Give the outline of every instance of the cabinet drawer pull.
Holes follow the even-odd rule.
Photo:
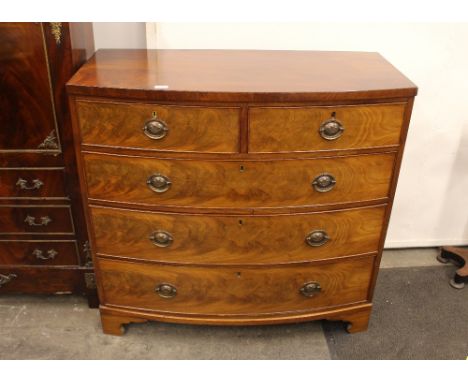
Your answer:
[[[305,240],[308,245],[312,247],[318,247],[323,245],[329,241],[329,237],[325,231],[321,230],[314,230],[307,235]]]
[[[322,173],[315,177],[313,181],[312,180],[312,185],[315,190],[319,192],[327,192],[333,189],[336,183],[336,180],[333,175],[332,175],[328,173]]]
[[[173,298],[175,297],[177,293],[177,289],[173,285],[166,283],[162,283],[157,286],[155,290],[161,298],[165,298],[168,299]]]
[[[166,123],[155,115],[154,117],[146,122],[143,128],[143,131],[145,135],[151,139],[155,140],[159,140],[165,137],[168,133],[169,129]]]
[[[44,253],[42,250],[35,248],[32,253],[37,259],[44,260],[51,260],[55,258],[58,254],[58,253],[56,250],[52,249],[48,250],[46,255],[44,255]]]
[[[31,190],[40,189],[44,184],[41,180],[37,179],[32,180],[32,185],[30,186],[28,185],[28,181],[22,178],[19,178],[16,183],[17,188],[18,187],[22,190]]]
[[[40,217],[40,222],[38,223],[36,223],[36,218],[29,215],[28,214],[24,221],[26,223],[30,226],[47,226],[53,220],[48,216],[44,216]]]
[[[14,279],[18,277],[17,276],[16,274],[7,274],[9,275],[0,274],[0,288],[4,285],[10,282]]]
[[[322,138],[326,140],[333,140],[337,139],[342,135],[344,131],[344,127],[341,121],[336,119],[333,113],[331,118],[326,120],[321,124],[319,129],[319,133]]]
[[[311,281],[306,283],[299,289],[300,293],[306,297],[313,297],[317,295],[317,294],[321,292],[321,287],[319,283],[315,281]]]
[[[147,184],[149,188],[153,191],[157,193],[161,193],[167,191],[170,187],[172,183],[171,182],[169,178],[164,175],[158,173],[150,176],[147,180]]]
[[[172,236],[169,232],[161,230],[157,230],[151,234],[149,238],[151,242],[155,245],[159,247],[168,247],[172,244],[173,240]]]

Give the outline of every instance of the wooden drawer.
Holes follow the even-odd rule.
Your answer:
[[[83,277],[84,269],[60,267],[43,267],[7,266],[0,266],[0,277],[2,284],[0,287],[0,294],[18,293],[39,294],[62,294],[81,293],[84,289],[84,281]]]
[[[0,206],[0,226],[1,228],[0,235],[15,234],[73,234],[74,230],[72,220],[70,206],[40,206],[16,205],[14,206]]]
[[[393,146],[399,144],[404,112],[406,103],[396,103],[394,104],[382,104],[368,105],[320,107],[250,107],[249,112],[249,152],[301,152],[321,150],[353,149],[388,146]],[[320,131],[322,124],[325,129],[324,135],[328,138],[333,138],[336,126],[331,126],[333,115],[344,129],[341,135],[335,139],[326,139],[322,137]]]
[[[65,241],[28,240],[14,241],[0,240],[0,264],[7,265],[45,265],[49,266],[56,265],[74,265],[78,264],[78,255],[76,242],[71,240]]]
[[[64,182],[64,171],[60,168],[50,169],[36,168],[20,169],[0,168],[0,198],[4,199],[11,198],[61,198],[66,198]]]
[[[91,213],[95,234],[95,250],[98,255],[109,255],[163,262],[187,264],[260,264],[289,263],[339,257],[377,251],[385,209],[385,205],[351,210],[291,215],[245,216],[188,215],[153,213],[98,207],[91,207]],[[320,233],[316,232],[316,239],[307,244],[306,239],[313,231],[324,231],[329,239],[320,240]],[[159,230],[162,235],[160,240],[151,239]]]
[[[388,197],[390,180],[394,162],[394,154],[382,154],[316,159],[264,161],[218,161],[174,160],[94,154],[86,154],[84,157],[90,198],[101,200],[135,203],[141,205],[218,208],[273,207],[308,206],[379,199]],[[337,180],[332,191],[320,192],[314,189],[312,183],[321,173],[329,173]],[[155,192],[147,186],[147,180],[154,174],[162,174],[170,180],[171,184],[166,192]]]
[[[210,267],[192,266],[186,267],[166,265],[150,265],[103,259],[99,260],[100,277],[104,292],[103,303],[107,304],[166,312],[217,315],[251,315],[323,309],[333,306],[366,301],[368,289],[375,257],[369,256],[360,258],[331,263],[289,265],[274,267]],[[308,282],[314,282],[320,285],[322,291],[311,297],[306,297],[299,290]],[[176,288],[176,296],[171,298],[161,298],[155,290],[163,284],[169,284]]]
[[[112,102],[99,102],[77,101],[77,110],[82,138],[82,143],[97,146],[120,147],[163,151],[225,153],[239,152],[239,140],[240,108],[232,107],[213,107],[181,106]],[[146,122],[153,118],[153,113],[166,124],[167,132],[163,138],[153,139],[145,134],[144,129]],[[157,131],[153,129],[153,133]]]

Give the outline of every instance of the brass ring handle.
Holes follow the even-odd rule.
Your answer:
[[[333,115],[332,118],[326,120],[320,125],[319,132],[321,137],[326,140],[334,140],[339,138],[343,133],[345,129],[341,121],[337,120]]]
[[[319,192],[327,192],[333,189],[336,183],[336,180],[334,176],[328,173],[322,173],[315,177],[313,181],[312,180],[312,185],[315,190]]]
[[[28,214],[24,221],[26,223],[30,226],[47,226],[53,220],[48,216],[44,216],[40,217],[40,223],[36,223],[36,218],[29,215]]]
[[[4,285],[10,282],[14,279],[18,277],[17,276],[16,274],[7,274],[9,275],[0,274],[0,288]]]
[[[33,250],[32,255],[41,260],[51,260],[55,258],[58,254],[58,252],[53,249],[51,249],[47,251],[47,255],[44,255],[42,250],[36,248],[36,249]]]
[[[169,178],[161,174],[157,173],[150,176],[147,180],[147,186],[153,191],[157,193],[162,193],[168,190],[172,184]]]
[[[172,244],[173,240],[172,236],[169,232],[161,230],[157,230],[151,234],[149,238],[151,242],[155,245],[159,247],[168,247]]]
[[[144,134],[148,137],[154,140],[159,140],[165,137],[168,133],[169,129],[166,123],[162,120],[156,117],[153,118],[145,122],[143,129]]]
[[[314,230],[307,235],[305,240],[308,245],[312,247],[318,247],[323,245],[328,242],[330,238],[329,237],[325,231],[321,230]]]
[[[299,289],[300,293],[306,297],[313,297],[317,295],[317,294],[321,292],[321,287],[319,283],[315,281],[311,281],[306,283]]]
[[[167,299],[174,298],[177,294],[177,289],[173,285],[166,283],[162,283],[157,286],[155,290],[161,298],[165,298]]]
[[[31,190],[40,189],[44,184],[41,180],[37,179],[32,180],[32,185],[30,186],[28,186],[28,181],[22,178],[19,178],[16,183],[16,186],[20,188],[22,190]]]

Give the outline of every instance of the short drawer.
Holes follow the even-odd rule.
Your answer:
[[[63,169],[48,169],[38,168],[18,169],[0,168],[0,198],[4,199],[13,198],[66,198],[64,182],[64,173]]]
[[[130,103],[77,101],[76,105],[82,137],[82,143],[97,146],[120,147],[161,151],[191,152],[232,153],[239,152],[240,108],[232,107],[216,107],[182,106]]]
[[[65,241],[28,240],[27,240],[0,240],[0,264],[5,265],[42,265],[46,266],[61,265],[78,265],[78,255],[76,242],[71,240]]]
[[[0,235],[15,234],[73,234],[74,232],[70,207],[68,206],[44,206],[16,205],[14,206],[0,206]]]
[[[328,307],[366,301],[368,289],[375,257],[368,256],[357,259],[349,259],[338,262],[309,265],[293,265],[273,267],[208,267],[194,266],[186,267],[166,265],[152,265],[100,259],[99,264],[101,282],[104,292],[102,303],[164,312],[215,315],[244,315],[267,314],[324,309]]]
[[[405,108],[405,103],[396,103],[393,104],[359,105],[351,106],[313,107],[250,107],[249,112],[249,152],[302,152],[322,150],[355,149],[377,147],[394,146],[399,144]]]
[[[188,264],[265,264],[301,262],[374,252],[378,250],[380,235],[386,206],[378,206],[349,210],[291,215],[242,216],[192,215],[153,213],[101,207],[91,207],[91,214],[95,235],[95,250],[98,255],[107,255],[161,262]]]
[[[15,294],[19,293],[38,294],[67,294],[83,292],[85,290],[84,281],[84,270],[76,267],[51,267],[39,266],[35,267],[15,266],[6,266],[0,265],[0,294]]]
[[[173,160],[94,154],[88,154],[84,156],[90,198],[103,200],[132,203],[143,205],[189,207],[220,208],[279,207],[322,205],[326,204],[373,200],[387,197],[394,161],[394,153],[317,159],[262,161],[219,161]]]

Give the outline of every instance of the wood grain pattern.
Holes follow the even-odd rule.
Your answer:
[[[299,102],[370,99],[406,97],[414,96],[417,90],[416,86],[377,53],[359,52],[276,51],[235,50],[100,50],[67,84],[70,94],[93,95],[125,98],[131,95],[134,99],[187,101],[254,102]],[[160,91],[155,89],[155,85],[164,85],[168,87]]]
[[[316,260],[353,255],[377,251],[385,206],[319,213],[290,215],[248,216],[216,216],[152,213],[97,207],[91,207],[95,239],[95,250],[98,255],[108,255],[162,262],[186,264],[259,264],[287,263]],[[313,230],[325,230],[331,239],[321,247],[312,247],[305,243],[306,236]],[[157,247],[148,238],[155,230],[163,230],[169,232],[174,240],[169,247]]]
[[[3,206],[0,206],[0,235],[17,234],[73,234],[74,230],[69,206],[35,206],[27,205]],[[25,220],[29,216],[35,218],[35,223],[40,224],[42,216],[50,218],[50,222],[46,225],[35,226],[28,224]]]
[[[249,152],[285,152],[348,149],[398,145],[405,106],[404,102],[394,104],[386,104],[322,107],[250,107],[249,112]],[[334,140],[327,140],[321,137],[319,131],[321,124],[332,117],[332,113],[344,126],[344,133],[338,138]]]
[[[77,101],[77,110],[82,136],[82,143],[106,147],[120,147],[146,149],[158,151],[234,153],[239,151],[239,138],[240,108],[230,107],[203,107],[149,104]],[[164,121],[169,129],[167,134],[164,138],[157,140],[151,139],[144,134],[143,129],[145,122],[153,118],[153,112],[157,113],[157,118]]]
[[[247,314],[251,315],[287,312],[307,311],[351,303],[364,302],[366,298],[374,257],[368,256],[357,259],[322,264],[274,267],[216,267],[212,268],[195,266],[187,267],[164,265],[150,265],[100,259],[99,265],[104,292],[104,304],[176,313],[207,314],[226,315]],[[169,283],[177,288],[177,294],[173,299],[161,298],[154,290],[160,283]],[[315,281],[321,284],[322,291],[314,297],[305,297],[298,291],[304,284],[311,281]]]
[[[387,198],[395,154],[386,154],[355,156],[327,159],[260,161],[208,161],[186,160],[161,160],[145,158],[94,154],[86,154],[84,158],[87,176],[89,197],[94,199],[127,202],[139,204],[169,206],[228,207],[269,207],[308,206]],[[172,184],[169,190],[163,193],[156,193],[147,187],[146,181],[153,173],[160,173],[170,178]],[[311,184],[315,177],[324,172],[333,174],[336,179],[336,184],[333,190],[324,193],[315,191]]]
[[[0,264],[5,265],[34,265],[47,266],[78,265],[79,254],[78,255],[76,242],[72,240],[62,241],[28,240],[14,241],[0,240]],[[49,256],[55,252],[52,258]]]
[[[63,168],[48,169],[38,168],[23,169],[13,168],[0,168],[0,199],[7,198],[31,198],[35,199],[62,198],[66,198],[64,174]],[[37,188],[31,189],[25,189],[16,183],[21,179],[26,181],[25,187],[29,188],[34,187],[33,180],[38,180],[43,184]]]
[[[40,151],[42,150],[38,147],[51,132],[56,133],[56,128],[48,68],[46,62],[47,58],[42,35],[41,23],[0,23],[0,94],[3,94],[0,98],[0,151],[23,151],[27,150]]]
[[[104,333],[121,336],[125,331],[124,325],[131,323],[141,323],[151,320],[174,323],[202,325],[228,325],[232,326],[243,325],[264,325],[294,323],[323,319],[332,320],[342,320],[349,323],[348,328],[348,332],[358,332],[360,327],[362,331],[366,329],[372,306],[372,303],[360,303],[323,310],[319,310],[302,313],[293,313],[270,315],[252,316],[254,315],[246,316],[239,315],[233,316],[202,316],[175,314],[167,312],[162,313],[154,311],[150,312],[134,309],[100,306],[101,320]]]

